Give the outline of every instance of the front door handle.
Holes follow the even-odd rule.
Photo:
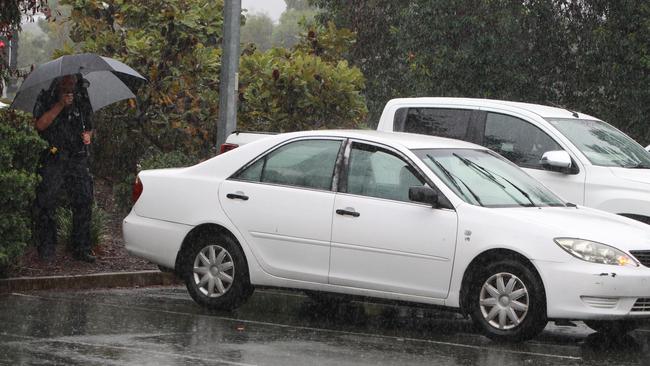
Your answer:
[[[230,193],[226,195],[227,198],[232,199],[238,199],[246,201],[250,198],[249,197],[243,194],[234,193]]]
[[[359,217],[360,215],[360,213],[355,211],[351,211],[342,209],[337,209],[336,212],[337,214],[342,215],[346,215],[354,217]]]

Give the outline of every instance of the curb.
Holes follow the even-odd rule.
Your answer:
[[[0,279],[0,294],[16,292],[60,289],[69,290],[124,287],[140,287],[164,285],[177,285],[182,283],[173,273],[162,272],[153,270],[151,271],[125,272],[102,273],[85,275],[64,276],[30,277]]]

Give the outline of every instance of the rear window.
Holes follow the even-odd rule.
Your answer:
[[[395,113],[394,127],[394,131],[407,132],[435,136],[466,140],[467,132],[472,111],[470,110],[432,108],[401,108]]]

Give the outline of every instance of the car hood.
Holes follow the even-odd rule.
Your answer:
[[[650,184],[650,169],[641,169],[619,168],[610,168],[612,174],[619,178],[624,179],[630,181],[642,183],[646,184]]]
[[[650,226],[621,216],[585,207],[580,206],[575,208],[567,207],[517,208],[505,208],[495,209],[501,215],[505,216],[510,220],[546,231],[552,232],[555,237],[566,237],[577,238],[595,241],[616,247],[622,250],[650,250]]]

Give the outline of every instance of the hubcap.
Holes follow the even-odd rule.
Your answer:
[[[209,245],[202,249],[198,254],[195,259],[193,267],[193,273],[194,281],[200,292],[209,297],[218,297],[226,293],[232,285],[235,272],[234,264],[231,256],[227,250],[220,246],[216,245]]]
[[[507,330],[517,327],[526,317],[529,305],[529,295],[526,287],[522,281],[514,275],[509,273],[499,273],[490,277],[483,285],[480,294],[480,310],[485,320],[492,326],[498,329]]]

